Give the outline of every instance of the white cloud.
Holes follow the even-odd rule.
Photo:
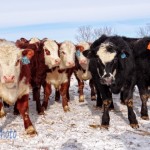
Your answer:
[[[78,0],[74,1],[70,0],[27,0],[23,1],[17,0],[6,0],[1,2],[0,17],[0,28],[1,38],[5,38],[9,40],[14,40],[18,39],[22,37],[30,38],[36,36],[40,38],[49,37],[61,41],[68,39],[75,41],[74,37],[78,26],[86,25],[90,25],[94,27],[109,26],[114,27],[115,31],[119,34],[132,36],[136,36],[136,32],[140,25],[145,25],[143,24],[149,23],[150,17],[149,18],[150,11],[149,7],[150,7],[150,0],[128,0],[124,1],[116,0]],[[48,24],[51,26],[45,29],[34,26],[39,25],[43,24]],[[137,20],[142,20],[138,23]],[[133,24],[134,20],[136,22]],[[55,29],[55,24],[57,26]]]
[[[149,7],[150,5],[150,1],[148,0],[128,0],[124,1],[114,0],[107,0],[103,1],[99,0],[82,0],[84,1],[78,0],[74,1],[68,0],[57,0],[53,1],[47,0],[40,1],[36,0],[25,0],[27,1],[14,0],[12,1],[6,0],[3,2],[1,2],[0,16],[1,20],[0,23],[0,27],[7,27],[27,25],[38,24],[48,23],[75,22],[88,22],[97,21],[101,22],[106,21],[115,21],[127,20],[132,19],[149,18],[150,11]]]

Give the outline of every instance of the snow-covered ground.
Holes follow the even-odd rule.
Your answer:
[[[33,123],[38,133],[38,135],[31,137],[25,134],[25,131],[23,125],[23,121],[20,116],[13,116],[13,107],[8,108],[5,109],[7,113],[6,117],[0,119],[0,130],[6,132],[12,130],[16,131],[16,138],[5,138],[0,136],[0,150],[133,150],[131,149],[140,150],[150,150],[150,121],[145,121],[140,118],[140,111],[141,101],[140,101],[137,89],[134,94],[134,109],[139,123],[140,129],[132,129],[129,125],[127,117],[127,110],[126,106],[120,104],[119,95],[113,95],[114,98],[115,110],[110,112],[110,127],[108,130],[102,129],[100,127],[101,118],[102,114],[102,110],[96,108],[95,106],[96,102],[90,100],[90,90],[87,82],[85,82],[85,86],[84,90],[85,96],[85,102],[79,104],[78,97],[77,88],[77,84],[76,80],[72,77],[70,90],[71,100],[69,103],[70,108],[70,112],[65,113],[62,108],[61,102],[54,102],[54,91],[50,98],[48,110],[46,112],[44,116],[37,115],[35,108],[35,101],[32,100],[32,93],[30,96],[30,116]],[[150,102],[148,102],[148,107],[150,110]],[[43,93],[41,90],[41,97],[43,97]]]

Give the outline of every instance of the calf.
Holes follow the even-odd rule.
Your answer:
[[[50,69],[48,73],[47,72],[46,80],[46,84],[44,89],[45,93],[45,101],[48,101],[49,97],[51,93],[51,85],[55,85],[54,86],[56,90],[56,99],[59,100],[59,91],[62,98],[62,104],[64,111],[69,111],[70,109],[68,105],[69,95],[69,93],[70,79],[74,69],[75,63],[75,56],[76,48],[74,44],[72,42],[68,41],[64,41],[64,42],[60,44],[59,51],[60,58],[61,60],[59,67],[55,67],[54,69]]]
[[[101,36],[101,37],[92,44],[89,50],[83,52],[83,53],[86,57],[90,59],[89,67],[96,89],[97,92],[100,93],[103,102],[104,112],[102,118],[102,127],[107,128],[108,128],[110,119],[109,114],[109,109],[110,105],[112,102],[112,96],[111,92],[115,93],[115,94],[119,93],[122,89],[124,89],[123,96],[124,99],[128,109],[128,117],[131,127],[136,128],[138,128],[138,122],[137,122],[135,114],[133,110],[133,91],[135,84],[136,80],[135,71],[135,64],[132,51],[128,45],[122,38],[118,36],[114,36],[108,37],[104,35]]]
[[[82,52],[87,49],[89,49],[90,45],[90,44],[86,42],[83,42],[79,43],[76,47],[77,51],[76,52],[76,60],[74,73],[76,78],[78,82],[78,86],[79,90],[78,89],[79,95],[79,102],[83,102],[84,100],[83,87],[84,89],[84,80],[89,80],[89,84],[91,89],[91,100],[95,100],[96,99],[95,94],[95,90],[92,79],[91,78],[91,74],[88,70],[89,66],[89,60],[84,56],[83,56]]]
[[[147,107],[147,103],[149,96],[148,86],[150,86],[150,70],[149,72],[150,64],[150,37],[138,38],[131,38],[123,37],[124,40],[128,42],[129,45],[133,51],[135,59],[136,67],[136,75],[137,79],[136,83],[139,90],[140,97],[142,102],[141,111],[141,118],[145,120],[147,120],[149,119]],[[121,97],[122,103],[124,103],[124,100],[122,96]]]
[[[22,48],[23,47],[25,47],[33,49],[35,54],[33,58],[32,57],[30,66],[31,72],[31,83],[33,91],[33,98],[36,102],[36,109],[39,115],[40,113],[40,115],[44,114],[44,110],[47,109],[47,102],[43,101],[43,102],[41,105],[40,98],[40,94],[41,86],[45,86],[46,72],[49,70],[47,69],[51,69],[59,65],[60,61],[60,59],[58,56],[58,46],[56,42],[52,40],[46,39],[46,38],[42,40],[41,41],[36,38],[33,38],[28,41],[23,39],[21,39],[15,43],[17,44],[16,45]]]
[[[24,122],[24,126],[27,133],[28,134],[35,134],[36,132],[30,120],[28,113],[28,104],[30,84],[30,70],[29,66],[30,60],[34,53],[31,49],[20,50],[20,49],[16,47],[14,43],[7,41],[0,41],[0,96],[2,100],[3,101],[10,105],[13,105],[16,101],[16,106],[22,116]],[[0,117],[3,117],[5,114],[3,106],[1,102],[0,103]]]

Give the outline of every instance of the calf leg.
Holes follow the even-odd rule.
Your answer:
[[[48,105],[49,96],[51,95],[51,90],[52,92],[51,87],[51,85],[47,83],[45,83],[44,88],[44,100],[42,106],[43,109],[46,110]]]
[[[123,98],[123,91],[120,92],[120,98],[122,106],[123,105],[125,105],[125,100]]]
[[[67,93],[68,87],[69,85],[67,81],[66,83],[64,83],[62,84],[60,89],[60,93],[62,97],[62,105],[65,112],[69,111],[70,109],[68,105]]]
[[[83,94],[84,82],[79,80],[78,80],[79,94],[79,102],[84,102],[84,92]]]
[[[98,100],[100,100],[99,103],[100,107],[102,104],[101,104],[103,101],[103,106],[104,112],[103,112],[101,125],[102,127],[107,129],[109,125],[110,119],[109,112],[109,108],[112,102],[112,94],[111,94],[108,86],[100,84],[98,81],[99,81],[98,78],[95,77],[93,81],[94,81],[94,84],[96,88],[97,93],[97,97],[101,98]]]
[[[140,96],[142,104],[141,109],[141,118],[145,120],[148,120],[149,118],[148,114],[147,103],[149,96],[148,92],[148,88],[149,87],[145,86],[138,85]]]
[[[33,98],[36,102],[36,109],[39,115],[43,115],[44,114],[44,110],[42,106],[41,107],[40,98],[40,87],[33,87]]]
[[[70,95],[69,93],[70,83],[70,78],[72,77],[69,77],[67,90],[67,98],[69,103],[70,99]]]
[[[102,127],[107,129],[109,125],[110,119],[109,112],[109,108],[112,101],[112,99],[107,99],[109,100],[103,100],[103,105],[104,111],[102,117],[102,121],[101,125]]]
[[[132,87],[128,87],[124,90],[123,95],[123,99],[125,99],[125,103],[127,107],[128,111],[128,117],[130,124],[131,127],[134,128],[138,128],[139,127],[138,124],[135,113],[134,114],[133,107],[133,92],[134,86]]]
[[[99,85],[95,80],[95,86],[97,95],[96,106],[97,107],[98,107],[102,108],[103,102],[101,96]]]
[[[24,122],[24,126],[27,133],[27,134],[31,134],[29,135],[34,134],[36,133],[36,132],[35,128],[33,126],[29,117],[28,110],[28,98],[29,96],[28,95],[24,95],[21,99],[18,99],[17,104],[17,108],[22,116]]]
[[[19,115],[19,110],[17,108],[17,101],[14,106],[14,115]]]
[[[55,101],[59,101],[60,99],[60,93],[58,89],[56,89],[55,94]]]
[[[107,129],[109,126],[110,118],[109,113],[110,109],[110,105],[112,107],[111,105],[113,105],[112,97],[112,93],[110,91],[108,86],[104,85],[102,85],[100,90],[101,92],[103,103],[103,107],[104,111],[102,117],[102,121],[101,126]]]
[[[100,93],[101,92],[97,92],[97,98],[96,103],[96,107],[102,108],[103,103]]]
[[[89,84],[91,91],[91,100],[94,101],[96,100],[96,93],[95,89],[92,78],[90,81],[89,79]]]
[[[0,102],[0,118],[4,117],[6,115],[4,111],[4,108],[2,102]]]

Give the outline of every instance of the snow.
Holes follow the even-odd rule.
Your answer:
[[[30,95],[30,107],[29,105],[30,118],[38,133],[37,135],[33,136],[26,135],[24,130],[23,121],[20,116],[13,116],[13,106],[9,108],[4,108],[7,113],[6,117],[1,118],[0,129],[3,131],[16,130],[17,134],[16,138],[12,139],[8,138],[0,138],[0,150],[51,150],[115,150],[142,150],[140,149],[149,150],[150,148],[150,121],[145,121],[140,118],[140,111],[141,103],[138,92],[137,88],[135,89],[134,96],[134,109],[139,123],[140,129],[132,129],[129,125],[127,114],[127,110],[126,106],[120,104],[119,95],[113,95],[114,100],[115,110],[110,112],[110,126],[108,130],[100,128],[101,117],[102,115],[102,110],[95,107],[96,102],[90,100],[90,89],[87,81],[86,80],[84,89],[85,99],[84,103],[79,102],[77,90],[78,91],[77,82],[73,75],[71,82],[70,93],[71,99],[69,103],[70,108],[70,112],[64,113],[61,102],[54,102],[54,90],[50,97],[49,105],[48,109],[43,116],[38,116],[35,107],[35,101],[32,100],[32,92]],[[43,90],[41,90],[41,98],[43,98]],[[150,108],[150,102],[148,102],[148,108]]]

